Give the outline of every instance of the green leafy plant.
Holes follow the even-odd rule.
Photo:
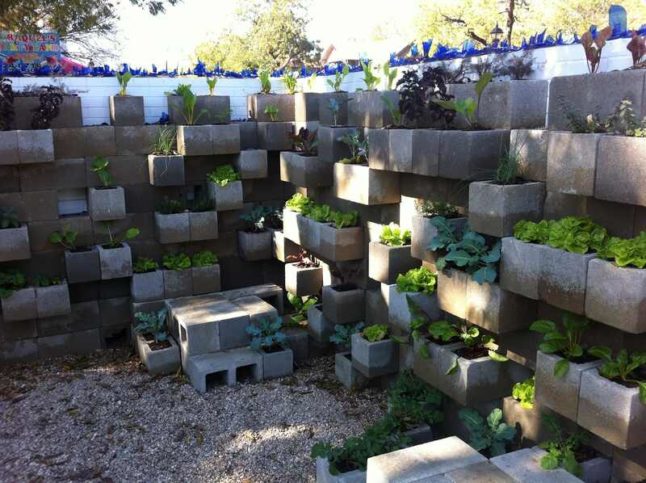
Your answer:
[[[368,62],[363,61],[360,63],[364,76],[363,80],[368,91],[375,90],[377,85],[380,81],[380,78],[374,75],[372,66],[372,62],[368,61]]]
[[[460,329],[446,320],[439,320],[429,324],[428,327],[429,336],[434,340],[443,343],[447,343],[459,340],[460,338]],[[472,332],[471,335],[478,336]]]
[[[155,271],[159,268],[159,264],[151,258],[143,257],[139,257],[133,265],[133,273],[146,273]]]
[[[639,121],[635,113],[630,99],[625,98],[617,105],[613,113],[607,119],[605,123],[608,132],[621,135],[637,137],[646,137],[646,117]]]
[[[124,73],[116,72],[115,74],[116,78],[119,84],[119,96],[127,96],[127,86],[129,82],[133,77],[132,73],[127,69]]]
[[[282,81],[286,89],[288,94],[292,95],[296,93],[297,83],[297,79],[293,72],[285,72],[282,78]]]
[[[399,106],[394,104],[390,98],[383,94],[381,97],[385,105],[387,110],[388,110],[392,120],[392,125],[389,127],[394,127],[394,128],[402,126],[402,114],[399,109]]]
[[[191,266],[191,260],[187,254],[181,253],[175,254],[167,254],[163,256],[162,263],[163,267],[168,270],[172,270],[177,271],[189,269]]]
[[[268,71],[259,71],[258,76],[260,83],[261,88],[260,92],[263,94],[270,94],[272,86],[271,87],[270,72]]]
[[[358,226],[359,222],[359,213],[354,210],[348,212],[334,211],[332,212],[330,217],[336,229],[342,229],[344,228]]]
[[[214,200],[210,199],[207,195],[202,195],[197,197],[189,203],[187,204],[188,210],[195,213],[200,212],[205,212],[214,210],[215,206]]]
[[[436,216],[441,216],[445,218],[455,218],[460,216],[460,214],[457,207],[447,202],[423,200],[424,199],[418,199],[415,203],[416,210],[422,216],[430,218]]]
[[[543,414],[542,418],[545,424],[553,436],[553,438],[538,445],[548,453],[540,459],[540,467],[545,470],[552,470],[561,467],[572,474],[579,477],[583,475],[583,470],[576,458],[576,453],[580,448],[586,438],[586,434],[582,432],[576,432],[568,436],[564,432],[560,423],[553,415],[547,414]]]
[[[7,269],[9,270],[0,271],[0,298],[7,298],[12,295],[15,291],[26,287],[27,283],[26,277],[21,271],[14,269]]]
[[[387,90],[392,90],[393,88],[393,84],[397,75],[397,70],[395,69],[391,69],[389,62],[385,62],[383,66],[383,73],[386,80]]]
[[[538,320],[532,323],[530,330],[540,333],[544,335],[543,342],[538,346],[542,352],[550,354],[555,353],[563,357],[555,364],[554,371],[554,375],[560,378],[564,377],[567,373],[569,369],[570,361],[575,361],[581,358],[584,354],[584,347],[582,344],[582,337],[589,326],[589,322],[587,318],[569,312],[565,312],[562,317],[562,329],[555,322],[548,320]]]
[[[535,391],[535,377],[531,377],[523,381],[515,383],[512,389],[512,397],[520,403],[520,407],[526,409],[531,409],[534,407]]]
[[[316,85],[316,80],[318,76],[317,72],[315,71],[313,72],[312,72],[307,81],[308,90],[311,92],[314,92],[314,89]]]
[[[21,226],[15,209],[10,207],[6,207],[4,208],[0,208],[0,229],[9,229],[18,228]]]
[[[270,117],[270,121],[274,122],[278,120],[279,110],[277,106],[273,105],[267,105],[264,110],[264,114],[265,114]]]
[[[300,193],[295,193],[291,198],[286,201],[285,207],[297,213],[306,214],[311,206],[312,202],[308,197]]]
[[[480,127],[479,122],[479,111],[482,94],[485,89],[492,79],[494,75],[490,72],[485,72],[475,84],[476,99],[472,98],[445,100],[432,99],[433,102],[446,109],[455,111],[463,116],[470,129],[477,129]]]
[[[319,222],[328,222],[331,218],[332,210],[330,206],[326,204],[313,203],[309,210],[307,216],[313,220]]]
[[[612,381],[618,382],[625,385],[636,385],[639,389],[639,398],[642,404],[646,405],[646,380],[639,376],[638,372],[640,368],[646,366],[646,352],[635,352],[630,355],[626,349],[621,349],[613,359],[611,348],[604,346],[594,346],[589,349],[589,353],[603,361],[598,371],[600,375]]]
[[[351,339],[352,335],[356,333],[360,333],[364,328],[365,324],[362,322],[355,324],[336,324],[334,328],[334,333],[329,337],[329,341],[341,347],[350,347],[351,343]]]
[[[192,256],[191,261],[191,266],[197,268],[211,266],[217,264],[218,260],[217,256],[213,252],[209,250],[204,250],[196,253]]]
[[[240,216],[240,218],[245,224],[245,231],[252,233],[260,233],[266,231],[265,222],[266,217],[268,213],[271,209],[266,207],[260,206],[255,206],[251,211],[245,214]]]
[[[638,236],[630,239],[622,239],[615,237],[611,237],[607,242],[603,248],[598,251],[598,257],[612,261],[619,267],[634,267],[642,269],[646,267],[646,231],[642,231]]]
[[[561,249],[572,253],[585,254],[591,252],[603,251],[608,241],[608,234],[606,229],[585,217],[568,216],[558,220],[543,221],[536,223],[529,221],[520,221],[514,227],[514,236],[520,240],[532,243],[546,244],[554,248]]]
[[[206,77],[206,81],[208,88],[210,97],[211,96],[213,96],[218,79],[215,77]]]
[[[374,324],[368,326],[363,329],[362,334],[363,338],[370,342],[377,342],[386,339],[389,335],[390,330],[387,324]]]
[[[341,85],[346,76],[350,73],[349,67],[346,63],[340,71],[337,69],[335,72],[335,76],[333,80],[328,79],[327,84],[336,92],[341,92]]]
[[[343,164],[363,164],[367,163],[368,153],[368,141],[360,135],[358,131],[353,131],[353,132],[344,134],[339,140],[341,142],[345,144],[349,147],[351,153],[350,158],[342,159],[338,161]]]
[[[411,242],[411,234],[410,230],[402,230],[396,223],[391,223],[388,225],[383,225],[380,237],[380,242],[388,246],[395,247],[409,245]]]
[[[103,187],[109,188],[113,186],[113,179],[109,169],[110,162],[104,157],[97,156],[92,162],[91,171],[96,173]]]
[[[292,139],[296,151],[306,156],[316,156],[318,146],[317,131],[301,127],[297,134],[290,134],[290,138]]]
[[[328,99],[328,103],[327,107],[328,109],[331,113],[333,117],[333,126],[337,126],[338,122],[338,115],[340,111],[341,107],[340,103],[339,102],[335,97],[332,97]]]
[[[498,274],[497,266],[501,256],[501,242],[497,241],[491,248],[483,236],[470,230],[467,224],[460,232],[457,226],[448,222],[446,218],[438,216],[431,219],[431,224],[437,228],[437,234],[431,241],[429,249],[434,252],[442,252],[446,254],[439,257],[436,263],[437,270],[442,270],[448,267],[452,266],[465,271],[470,274],[472,279],[480,284],[495,282]]]
[[[167,156],[176,154],[176,129],[172,126],[160,126],[158,130],[157,135],[151,149],[151,153],[155,155],[163,155]]]
[[[199,113],[195,112],[197,101],[197,96],[193,93],[189,84],[179,84],[174,93],[182,97],[183,105],[183,115],[186,125],[195,125],[201,117],[207,113],[206,109],[202,109]]]
[[[164,197],[162,201],[157,204],[156,211],[161,214],[165,215],[176,214],[185,212],[187,208],[186,204],[183,200],[173,199],[169,199],[168,197]]]
[[[157,311],[149,312],[138,312],[134,314],[135,318],[138,322],[133,329],[139,334],[148,334],[152,336],[157,343],[167,341],[168,339],[168,333],[166,324],[167,314],[167,309],[164,308]]]
[[[236,172],[232,165],[228,164],[224,165],[216,166],[215,170],[211,171],[207,176],[208,181],[216,184],[221,187],[226,187],[229,183],[240,180],[240,174]]]
[[[291,318],[294,324],[299,325],[307,320],[307,313],[309,308],[315,306],[319,302],[318,298],[314,296],[308,296],[302,297],[289,293],[287,295],[288,301],[293,308],[294,312],[292,313]]]
[[[62,280],[58,277],[50,277],[42,274],[38,274],[33,277],[32,285],[36,287],[47,287],[54,286],[62,284]]]
[[[492,336],[481,333],[478,327],[464,323],[454,326],[455,332],[454,335],[445,324],[439,326],[438,322],[446,322],[444,321],[440,321],[430,324],[429,329],[430,336],[438,335],[445,341],[449,341],[457,337],[465,346],[464,350],[471,354],[480,356],[480,351],[492,360],[500,363],[507,362],[508,358],[497,352],[499,347]],[[446,375],[455,374],[459,367],[458,357],[456,357],[452,364],[446,372]]]
[[[140,231],[137,227],[132,227],[120,233],[116,233],[112,231],[112,227],[109,222],[105,224],[109,240],[104,246],[109,249],[113,249],[118,248],[122,246],[123,242],[133,239],[140,235]]]
[[[419,292],[427,294],[435,293],[437,281],[437,275],[425,267],[409,269],[405,274],[399,274],[396,279],[397,292]]]
[[[503,416],[502,411],[498,408],[493,409],[485,420],[476,410],[469,408],[460,409],[459,416],[460,420],[464,423],[470,433],[469,442],[470,446],[482,453],[490,457],[498,456],[506,453],[508,445],[512,442],[516,434],[516,429],[503,422]]]
[[[266,352],[272,352],[281,350],[286,346],[287,340],[285,334],[281,331],[283,323],[282,319],[278,316],[274,318],[265,317],[260,319],[258,323],[250,325],[246,328],[246,332],[251,336],[251,340],[250,347],[255,350],[260,350]]]
[[[403,370],[388,393],[388,413],[399,422],[401,430],[405,431],[422,424],[433,425],[444,421],[444,414],[442,410],[443,396],[441,392],[429,386],[425,382],[418,378],[409,370]]]
[[[522,159],[520,152],[517,146],[512,146],[507,148],[499,160],[494,177],[494,182],[500,185],[505,185],[518,184],[521,180],[520,171]]]
[[[76,240],[79,233],[73,230],[68,227],[64,227],[61,231],[55,231],[50,234],[48,239],[50,243],[60,245],[64,248],[68,250],[76,250]]]

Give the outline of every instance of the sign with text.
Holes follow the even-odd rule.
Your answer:
[[[15,32],[0,31],[0,61],[10,64],[20,61],[26,64],[39,65],[46,63],[49,64],[56,64],[60,63],[61,49],[60,37],[57,32],[52,32],[33,34],[23,34]]]

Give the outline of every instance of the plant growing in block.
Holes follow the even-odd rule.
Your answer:
[[[164,269],[163,273],[164,287],[164,294],[165,298],[174,298],[193,295],[192,282],[191,260],[189,256],[184,253],[165,254],[162,261]]]
[[[303,249],[297,257],[291,257],[286,260],[290,263],[285,264],[285,289],[290,293],[299,296],[317,295],[321,290],[323,283],[323,270],[318,261],[306,252]]]
[[[262,206],[256,206],[248,213],[240,216],[245,225],[243,230],[238,231],[238,247],[241,258],[246,261],[255,261],[268,260],[272,258],[272,232],[268,230],[265,224],[266,218],[273,210]]]
[[[141,96],[132,96],[127,94],[127,87],[129,82],[133,76],[129,69],[122,72],[117,72],[116,77],[119,84],[119,91],[118,95],[109,97],[110,119],[112,126],[139,126],[144,125],[145,120],[144,111],[144,98]]]
[[[406,271],[419,265],[419,262],[411,257],[410,250],[411,234],[409,230],[401,229],[398,225],[391,223],[392,224],[383,226],[379,241],[370,242],[369,247],[369,277],[382,283],[389,284],[394,283],[398,275]]]
[[[3,320],[9,322],[28,320],[37,318],[36,294],[34,287],[27,287],[27,281],[25,275],[21,272],[17,270],[8,270],[0,272],[0,304],[2,308]]]
[[[367,378],[372,378],[396,372],[398,367],[397,358],[397,352],[395,343],[390,337],[390,330],[387,325],[379,324],[366,326],[361,333],[352,334],[351,344],[352,362],[354,367]]]
[[[92,163],[91,171],[96,173],[102,185],[92,188],[88,188],[88,208],[90,216],[94,221],[107,221],[123,219],[126,213],[125,202],[125,194],[123,188],[113,185],[113,179],[109,169],[109,162],[106,158],[96,157]]]
[[[59,245],[65,249],[64,255],[65,261],[67,279],[69,283],[75,283],[96,281],[101,279],[101,272],[98,247],[77,247],[76,240],[79,233],[66,227],[60,231],[56,231],[50,234],[48,241],[55,245]]]
[[[139,312],[135,313],[135,318],[137,322],[134,328],[137,338],[137,352],[142,362],[146,367],[149,373],[156,375],[174,374],[180,368],[180,351],[178,346],[173,339],[167,332],[167,308],[154,312]]]
[[[215,203],[216,211],[227,211],[241,209],[243,208],[243,191],[242,184],[239,173],[237,173],[231,165],[221,165],[207,175],[209,196]]]
[[[262,318],[254,324],[248,326],[246,330],[251,337],[251,348],[260,352],[262,356],[263,368],[263,378],[268,379],[282,377],[292,374],[293,370],[293,354],[292,350],[286,347],[286,337],[282,330],[282,320],[279,316],[274,318]]]
[[[466,218],[461,215],[457,207],[449,203],[443,202],[437,202],[426,200],[416,200],[415,206],[417,214],[413,216],[412,220],[411,237],[411,257],[434,264],[437,259],[438,255],[429,248],[432,240],[438,233],[437,228],[432,224],[432,219],[439,216],[444,217],[448,223],[454,226],[457,231],[461,230],[466,222]]]
[[[133,274],[130,285],[131,289],[131,296],[134,302],[146,302],[164,299],[164,285],[163,272],[159,270],[159,266],[157,262],[149,258],[143,257],[139,257],[133,265]]]
[[[34,282],[36,297],[37,314],[40,319],[50,317],[67,315],[71,313],[71,307],[68,286],[66,281],[56,278],[51,278],[43,276],[37,276]]]
[[[130,248],[125,241],[136,238],[139,234],[139,229],[132,227],[121,233],[114,233],[109,223],[105,223],[109,239],[107,243],[98,246],[100,268],[101,270],[101,280],[107,280],[117,278],[123,278],[132,276],[132,257]]]
[[[208,250],[204,250],[194,254],[191,259],[192,294],[195,295],[217,292],[221,291],[221,278],[220,267],[217,256],[212,252]]]
[[[159,128],[158,134],[153,147],[153,152],[148,155],[148,163],[149,181],[152,186],[182,186],[185,182],[185,175],[184,156],[177,154],[176,141],[176,132],[174,128],[169,126],[164,126]]]

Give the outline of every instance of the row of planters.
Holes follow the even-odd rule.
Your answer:
[[[545,220],[538,222],[522,221],[516,224],[513,237],[503,238],[502,245],[501,284],[503,288],[531,299],[544,301],[559,308],[579,314],[584,314],[595,320],[630,333],[642,333],[646,331],[646,316],[643,309],[646,299],[646,231],[631,239],[623,239],[609,236],[606,229],[587,218],[577,217],[566,217],[558,220]]]
[[[210,293],[220,291],[221,287],[220,278],[220,269],[216,255],[209,250],[197,252],[191,257],[184,253],[167,254],[163,256],[161,270],[158,262],[149,258],[138,258],[134,265],[131,283],[131,295],[134,302],[156,301],[171,298]]]
[[[170,199],[166,198],[158,206],[154,216],[157,241],[162,244],[167,244],[218,239],[218,217],[214,201],[207,198],[198,198],[189,203],[179,199]]]
[[[2,308],[2,317],[4,322],[9,322],[40,319],[71,314],[71,307],[68,286],[66,280],[39,275],[30,280],[20,270],[9,269],[0,272],[0,304]]]

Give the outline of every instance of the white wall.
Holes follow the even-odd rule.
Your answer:
[[[115,77],[65,77],[56,79],[54,83],[62,83],[69,89],[77,92],[82,98],[84,125],[109,124],[108,97],[118,92],[118,83]],[[196,94],[208,94],[208,88],[204,77],[186,76],[173,78],[163,77],[156,78],[152,77],[133,78],[128,85],[128,94],[144,96],[146,122],[152,123],[157,122],[163,112],[168,112],[165,93],[171,91],[180,83],[189,83]],[[584,74],[588,72],[583,49],[580,44],[533,49],[535,71],[531,78],[538,79],[550,79],[556,76]],[[232,119],[246,118],[246,96],[259,91],[259,79],[246,79],[220,78],[216,87],[216,94],[230,96]],[[609,42],[604,49],[599,72],[622,70],[632,65],[632,58],[626,47],[629,39],[617,39]],[[51,78],[22,77],[12,79],[15,91],[29,85],[53,83]],[[348,74],[343,84],[342,89],[351,92],[364,86],[362,72]],[[312,86],[313,92],[324,92],[332,90],[325,81],[331,77],[318,76]],[[274,78],[272,82],[274,92],[283,92],[284,88],[280,79]],[[454,65],[464,62],[475,62],[478,58],[467,58],[449,61]],[[423,69],[429,63],[413,66],[404,66],[398,69],[402,71],[412,68]],[[299,82],[307,91],[307,79]],[[378,76],[382,77],[381,89],[385,88],[385,81],[379,71]]]

